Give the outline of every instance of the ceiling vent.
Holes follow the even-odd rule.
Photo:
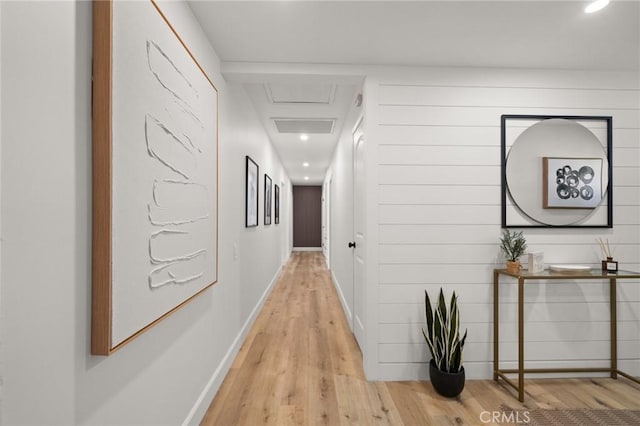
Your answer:
[[[276,128],[279,133],[294,133],[299,134],[303,133],[310,134],[332,134],[335,126],[336,119],[332,118],[316,119],[283,118],[282,118],[272,118]]]
[[[272,104],[315,104],[328,105],[334,102],[336,89],[336,85],[332,84],[284,84],[270,83],[265,85],[265,90],[267,97]]]

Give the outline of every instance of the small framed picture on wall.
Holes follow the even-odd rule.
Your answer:
[[[274,191],[274,218],[275,224],[279,224],[280,220],[279,219],[280,202],[279,197],[280,193],[279,186],[275,184]]]
[[[265,173],[264,184],[264,225],[270,225],[272,221],[272,181],[270,177]]]
[[[259,186],[258,182],[259,176],[259,166],[248,156],[246,156],[246,200],[245,223],[245,227],[253,227],[258,226],[258,199],[259,195],[258,192]]]

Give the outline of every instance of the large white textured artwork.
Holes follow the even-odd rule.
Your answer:
[[[94,317],[92,349],[94,353],[108,354],[199,294],[217,280],[217,90],[153,1],[137,2],[108,1],[111,14],[111,87],[108,91],[111,117],[109,127],[111,147],[110,178],[98,177],[98,181],[108,181],[111,203],[108,242],[100,242],[101,236],[94,232],[94,251],[102,245],[110,248],[109,283],[105,284],[95,271],[106,269],[94,255]],[[103,18],[98,11],[95,20],[94,38]],[[94,202],[94,223],[99,215]],[[102,302],[109,306],[96,306]]]

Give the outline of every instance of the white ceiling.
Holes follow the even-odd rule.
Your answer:
[[[428,66],[456,66],[640,71],[640,2],[615,0],[603,11],[590,15],[582,13],[587,1],[327,1],[213,1],[191,0],[189,4],[222,61],[228,77],[244,83],[293,183],[320,183],[343,124],[345,115],[359,88],[359,81],[312,75],[286,75],[265,71],[260,78],[228,75],[234,69],[248,64],[267,70],[275,64],[297,67],[301,64],[354,64]],[[294,135],[277,133],[271,119],[289,117],[316,118],[337,118],[336,127],[331,135],[310,135],[309,142],[303,143]],[[326,96],[328,90],[335,90],[333,102],[322,104],[305,103],[305,97]],[[274,94],[297,102],[272,103]],[[301,168],[303,160],[311,163],[310,168]],[[302,180],[302,176],[311,176],[309,181]]]
[[[321,184],[323,180],[350,105],[353,101],[356,88],[355,84],[347,84],[331,78],[318,76],[288,76],[286,83],[272,77],[263,77],[261,82],[244,83],[246,90],[253,102],[266,130],[276,149],[290,178],[294,184]],[[311,132],[316,126],[309,127],[303,124],[298,133],[280,133],[276,127],[273,119],[284,119],[295,127],[302,121],[325,122],[333,120],[334,124],[330,127],[331,133],[315,133]],[[273,91],[278,93],[280,102],[273,102]],[[299,138],[301,133],[307,134],[309,139],[305,142]],[[322,97],[327,92],[328,98]],[[306,102],[299,102],[302,98]],[[318,103],[311,103],[315,99]],[[309,163],[305,168],[304,163]]]

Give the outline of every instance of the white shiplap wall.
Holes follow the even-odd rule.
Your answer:
[[[492,375],[492,269],[504,264],[498,246],[500,227],[500,118],[501,114],[613,115],[614,229],[524,229],[531,251],[543,251],[546,263],[574,263],[598,265],[600,254],[594,238],[601,236],[608,238],[622,269],[640,270],[640,96],[637,73],[450,69],[384,70],[376,77],[375,124],[368,140],[378,146],[378,325],[378,378],[385,380],[427,378],[429,356],[420,329],[424,319],[424,289],[435,295],[442,285],[448,297],[455,289],[461,306],[462,327],[470,330],[464,354],[467,377],[489,379]],[[564,281],[555,283],[535,282],[527,285],[525,301],[527,367],[577,366],[607,366],[609,353],[608,286],[599,282]],[[619,366],[640,375],[640,285],[636,282],[619,282]],[[501,286],[501,360],[514,367],[517,354],[516,315],[516,287],[507,280]]]

